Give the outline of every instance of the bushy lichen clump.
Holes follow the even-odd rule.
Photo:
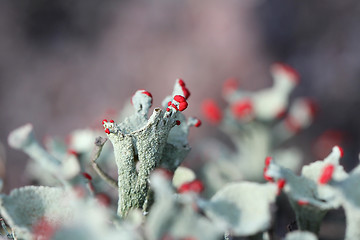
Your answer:
[[[303,167],[300,177],[278,163],[298,161],[298,155],[290,151],[279,153],[274,143],[284,140],[311,123],[313,115],[308,100],[297,100],[289,109],[287,115],[281,114],[288,106],[288,96],[298,78],[294,71],[283,65],[276,65],[273,69],[275,84],[272,89],[253,94],[226,88],[225,95],[231,104],[224,117],[221,111],[212,103],[206,106],[210,118],[221,123],[221,127],[232,137],[240,152],[228,154],[213,154],[225,162],[211,163],[205,167],[207,178],[205,186],[191,169],[180,166],[190,150],[188,140],[189,126],[200,127],[201,121],[195,118],[186,118],[182,113],[188,106],[189,91],[181,78],[176,81],[173,93],[164,99],[162,108],[155,108],[148,117],[152,104],[152,95],[144,90],[137,91],[131,98],[133,113],[119,121],[104,119],[102,123],[107,138],[98,137],[92,142],[99,132],[88,128],[72,132],[68,150],[65,143],[54,139],[46,139],[46,151],[35,138],[32,126],[28,124],[13,131],[8,140],[12,147],[23,150],[34,160],[28,169],[35,180],[51,186],[29,186],[13,190],[9,195],[0,194],[0,213],[12,231],[7,233],[7,237],[13,239],[118,239],[181,240],[198,239],[215,240],[223,238],[242,237],[253,239],[272,239],[274,234],[272,230],[277,196],[284,190],[295,213],[300,231],[293,231],[285,236],[285,240],[316,240],[322,219],[327,211],[342,206],[345,210],[347,223],[346,240],[360,239],[358,227],[360,223],[360,191],[355,190],[360,183],[360,167],[347,174],[339,163],[344,151],[336,145],[328,157]],[[117,189],[117,204],[102,190],[105,186],[102,181]],[[212,196],[207,199],[200,194],[204,188],[214,187]],[[258,146],[260,150],[254,159],[238,159],[249,155]],[[117,179],[113,179],[108,171],[117,166]],[[218,177],[225,171],[230,174],[225,180]],[[249,179],[260,181],[262,176],[268,183],[249,182]],[[219,149],[219,145],[207,151],[213,153]],[[113,155],[107,143],[108,138],[112,144]],[[239,137],[240,130],[249,135]],[[252,145],[260,139],[260,145]],[[6,223],[0,220],[4,229]],[[115,163],[111,165],[112,155]],[[233,178],[241,180],[234,183]],[[268,153],[274,157],[265,157]]]

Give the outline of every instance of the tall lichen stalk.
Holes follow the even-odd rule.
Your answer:
[[[152,193],[149,187],[149,178],[152,171],[156,168],[160,166],[164,167],[172,171],[176,169],[185,157],[190,149],[187,142],[188,126],[199,126],[199,120],[192,118],[187,121],[181,112],[187,108],[188,104],[186,100],[189,96],[189,92],[185,86],[185,83],[180,79],[176,82],[173,94],[165,100],[164,109],[156,108],[148,119],[147,115],[152,103],[152,95],[148,92],[144,90],[137,91],[132,98],[132,103],[135,110],[135,113],[127,118],[122,122],[118,124],[111,120],[110,121],[104,120],[103,125],[105,131],[114,148],[115,161],[118,169],[118,177],[117,184],[119,193],[118,208],[117,212],[119,216],[126,217],[130,210],[139,208],[146,212],[151,205],[151,197]],[[105,173],[95,164],[95,168],[105,180],[109,181]]]
[[[118,213],[122,217],[126,216],[130,209],[139,208],[144,208],[143,206],[147,198],[149,191],[149,177],[151,172],[159,165],[168,134],[169,130],[177,124],[173,121],[166,126],[167,121],[162,121],[163,111],[159,109],[155,109],[150,122],[143,128],[131,134],[122,134],[121,132],[109,134],[109,138],[113,144],[116,164],[118,168],[118,188],[119,192]],[[138,170],[135,168],[138,160]]]

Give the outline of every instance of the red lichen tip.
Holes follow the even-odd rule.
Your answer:
[[[150,97],[151,98],[152,98],[152,94],[149,92],[145,90],[142,90],[142,94],[144,94]]]
[[[178,120],[176,120],[176,125],[180,125],[182,123]]]
[[[279,179],[277,183],[278,191],[277,195],[278,194],[279,195],[281,191],[284,187],[286,183],[286,180],[284,179]]]
[[[174,98],[174,100],[178,102],[179,103],[186,102],[186,101],[185,97],[184,97],[180,95],[175,95]]]
[[[110,134],[110,131],[107,127],[105,130],[105,133]]]
[[[180,110],[178,111],[183,111],[188,107],[188,103],[185,101],[186,102],[181,102],[179,105],[178,109]]]
[[[274,182],[274,179],[271,177],[267,175],[267,171],[268,169],[269,168],[265,167],[263,172],[263,176],[265,180],[270,182]]]
[[[297,203],[300,207],[301,206],[308,205],[310,203],[308,201],[304,200],[298,200]]]
[[[107,119],[104,119],[102,122],[103,126],[106,121],[107,123]]]
[[[166,111],[169,112],[170,110],[170,108],[167,108]]]
[[[210,99],[206,100],[202,103],[202,111],[204,115],[208,120],[210,123],[217,124],[221,122],[223,117],[222,111],[221,110],[214,100]]]
[[[178,80],[178,83],[181,87],[185,87],[185,83],[180,77]]]
[[[193,181],[182,184],[178,189],[178,193],[193,192],[197,193],[201,193],[204,189],[204,187],[203,183],[199,180],[193,180]]]
[[[170,100],[168,103],[168,106],[171,106],[172,102]]]
[[[234,116],[241,119],[250,115],[253,111],[253,107],[252,103],[250,99],[245,99],[234,103],[231,108],[232,112]]]
[[[196,127],[200,127],[202,123],[201,120],[197,120],[197,121],[194,126]]]
[[[67,152],[68,154],[73,155],[78,158],[79,157],[79,153],[72,149],[69,149]]]
[[[318,181],[319,184],[324,184],[328,183],[331,179],[334,171],[334,165],[330,164],[326,166],[324,167],[326,168],[324,168],[322,173]]]
[[[272,157],[269,156],[265,158],[265,165],[267,168],[270,164],[272,160]]]
[[[190,97],[190,91],[185,87],[182,88],[182,89],[184,97],[187,99]]]
[[[289,65],[282,63],[275,63],[273,66],[274,69],[277,70],[284,71],[290,78],[294,83],[298,84],[300,81],[300,76],[298,72],[292,67]]]
[[[84,177],[90,181],[92,180],[92,179],[91,175],[86,172],[84,172],[82,173],[83,177]]]
[[[174,103],[171,103],[171,105],[177,112],[179,109],[177,107]]]
[[[114,123],[114,120],[111,120],[108,122],[113,123]]]
[[[337,147],[340,153],[340,154],[341,159],[344,155],[344,151],[342,147],[341,149],[341,147],[337,145],[338,146],[334,146]]]

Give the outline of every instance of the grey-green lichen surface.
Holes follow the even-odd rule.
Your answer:
[[[187,138],[189,126],[198,125],[199,120],[191,118],[187,121],[181,112],[185,110],[188,105],[187,100],[189,93],[182,79],[176,81],[173,94],[165,100],[164,109],[159,108],[155,108],[150,117],[148,117],[149,111],[152,105],[152,95],[148,92],[144,90],[139,90],[132,96],[132,102],[134,109],[134,113],[130,116],[124,119],[122,123],[117,123],[112,120],[104,120],[103,124],[105,131],[113,146],[116,164],[118,168],[118,189],[119,193],[118,210],[118,216],[125,217],[131,209],[142,208],[144,212],[148,211],[150,198],[153,193],[149,187],[149,177],[151,172],[158,167],[163,167],[174,172],[186,156],[190,149]]]

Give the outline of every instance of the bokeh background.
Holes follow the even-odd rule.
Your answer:
[[[6,161],[5,192],[27,183],[22,175],[27,157],[23,153],[10,149],[7,144],[7,136],[12,129],[28,122],[32,122],[39,139],[49,135],[65,137],[71,130],[94,125],[111,111],[120,110],[129,97],[138,89],[146,89],[154,95],[154,105],[159,105],[161,101],[171,90],[176,78],[183,78],[191,92],[187,114],[201,117],[201,100],[212,97],[224,106],[221,97],[221,87],[225,78],[236,77],[243,89],[255,90],[270,86],[272,82],[268,69],[272,62],[286,62],[298,70],[302,77],[301,83],[292,96],[308,96],[316,100],[320,109],[315,123],[294,141],[307,155],[307,161],[312,161],[330,151],[329,144],[339,142],[345,149],[344,166],[349,171],[358,161],[360,129],[359,125],[360,81],[360,2],[356,0],[300,0],[294,1],[282,0],[176,1],[170,0],[124,1],[81,0],[76,2],[64,0],[36,0],[12,1],[1,1],[0,14],[0,140],[5,145]],[[191,141],[195,144],[205,138],[218,136],[218,131],[205,122],[202,128],[193,131]],[[329,143],[320,150],[314,147],[317,138],[327,130],[331,130]]]

